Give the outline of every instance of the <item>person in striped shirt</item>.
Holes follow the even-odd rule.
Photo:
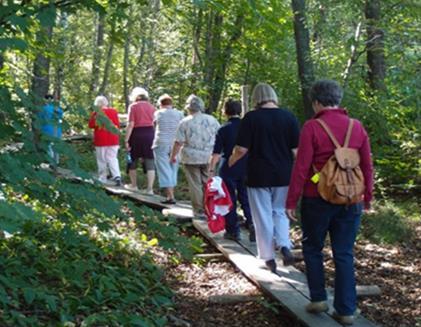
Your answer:
[[[184,117],[183,113],[172,106],[172,98],[167,94],[163,94],[158,101],[160,109],[154,113],[154,119],[155,131],[154,140],[152,145],[158,177],[159,187],[165,189],[166,193],[166,200],[161,202],[165,204],[175,204],[174,189],[177,184],[177,178],[179,165],[178,161],[174,162],[170,162],[170,156],[175,137],[176,131],[180,121]]]

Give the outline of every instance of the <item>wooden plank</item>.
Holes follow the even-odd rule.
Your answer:
[[[369,297],[380,296],[381,294],[381,290],[379,286],[375,285],[357,285],[356,287],[357,297]],[[333,294],[334,290],[333,288],[327,288],[327,291],[331,294]]]
[[[225,256],[221,253],[217,252],[219,253],[202,253],[194,255],[195,258],[206,260],[213,260],[218,259],[216,260],[221,260],[225,259]]]
[[[252,255],[242,246],[236,242],[224,239],[220,233],[214,235],[210,233],[207,227],[207,223],[203,220],[193,219],[193,225],[240,270],[253,282],[257,285],[264,291],[279,301],[287,309],[291,312],[301,321],[308,326],[312,326],[316,327],[323,326],[328,327],[333,326],[337,327],[340,326],[336,321],[326,314],[313,315],[305,311],[305,304],[308,303],[308,300],[280,276],[273,274],[268,270],[264,268],[263,262]]]
[[[277,274],[282,278],[292,287],[304,297],[307,299],[307,304],[310,300],[310,296],[307,283],[306,277],[304,273],[292,266],[284,267],[282,263],[281,255],[278,252],[276,260],[278,268],[277,269]],[[253,255],[257,256],[257,252],[256,243],[249,242],[247,234],[243,229],[241,232],[241,240],[239,243],[248,251]],[[377,325],[360,315],[355,320],[353,326],[358,327],[372,327]],[[332,290],[327,289],[328,297],[328,302],[330,309],[329,313],[330,317],[333,313],[333,294]],[[361,292],[363,288],[357,286],[357,293],[359,289]]]
[[[208,297],[208,299],[209,303],[220,304],[234,304],[248,302],[253,302],[258,301],[260,297],[255,295],[230,294],[225,294],[223,295],[213,295]]]

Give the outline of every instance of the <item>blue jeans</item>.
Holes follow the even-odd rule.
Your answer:
[[[325,301],[327,298],[325,287],[325,281],[322,251],[327,233],[329,233],[335,266],[335,283],[334,308],[339,315],[353,315],[356,309],[356,284],[355,279],[353,249],[360,222],[362,207],[361,203],[348,206],[331,204],[320,198],[315,198],[303,197],[301,207],[301,219],[303,235],[302,243],[307,277],[310,293],[311,301]]]
[[[232,210],[225,216],[226,227],[225,228],[227,232],[233,235],[238,235],[240,232],[240,228],[238,220],[237,211],[237,199],[239,201],[245,217],[247,226],[253,225],[252,221],[246,187],[243,179],[232,178],[223,174],[220,176],[223,180],[230,194],[231,199],[233,204]]]

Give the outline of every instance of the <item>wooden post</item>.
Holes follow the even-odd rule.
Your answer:
[[[244,117],[244,116],[249,110],[249,87],[248,85],[244,85],[242,86],[241,87],[241,98],[242,108],[242,112],[241,116]]]

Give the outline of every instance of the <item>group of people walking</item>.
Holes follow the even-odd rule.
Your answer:
[[[260,83],[254,88],[251,99],[254,110],[247,112],[241,120],[241,102],[232,100],[226,101],[223,108],[228,121],[221,126],[214,117],[205,113],[205,107],[201,98],[195,95],[188,96],[185,108],[189,113],[185,118],[182,112],[173,108],[171,96],[164,94],[158,100],[160,109],[156,110],[148,99],[148,94],[143,88],[135,88],[132,93],[125,136],[125,146],[129,154],[128,169],[131,183],[125,186],[131,190],[138,190],[136,171],[137,163],[140,159],[147,178],[145,193],[152,194],[156,168],[158,174],[159,186],[166,189],[166,198],[163,203],[175,204],[174,188],[177,184],[177,174],[179,162],[183,165],[190,192],[194,215],[201,218],[204,214],[204,187],[209,178],[218,175],[224,180],[234,205],[226,217],[225,239],[240,240],[240,230],[237,212],[237,199],[241,205],[250,232],[249,237],[252,242],[256,240],[259,258],[264,260],[269,270],[276,274],[276,251],[280,250],[284,265],[294,264],[295,259],[291,252],[291,242],[289,236],[290,221],[296,221],[296,210],[301,198],[301,224],[303,232],[303,252],[311,299],[306,311],[317,314],[328,310],[322,252],[327,234],[329,233],[336,273],[335,284],[334,317],[343,324],[352,324],[356,311],[356,287],[353,260],[353,249],[363,208],[369,209],[372,197],[373,175],[369,138],[361,122],[348,117],[347,111],[339,106],[344,92],[336,82],[329,80],[320,80],[313,85],[309,94],[315,113],[314,118],[307,121],[300,131],[297,119],[289,110],[280,108],[277,96],[273,88],[268,84]],[[321,197],[317,184],[321,169],[343,144],[358,153],[358,162],[363,178],[364,193],[359,201],[346,204],[332,203]],[[109,129],[105,129],[98,116],[104,114],[118,128],[119,124],[115,109],[108,108],[105,97],[98,97],[94,103],[103,109],[92,114],[89,126],[95,129],[94,136],[98,166],[99,180],[103,182],[107,174],[105,167],[107,163],[114,181],[119,186],[121,179],[117,161],[118,135],[106,138],[105,133],[114,133]]]

